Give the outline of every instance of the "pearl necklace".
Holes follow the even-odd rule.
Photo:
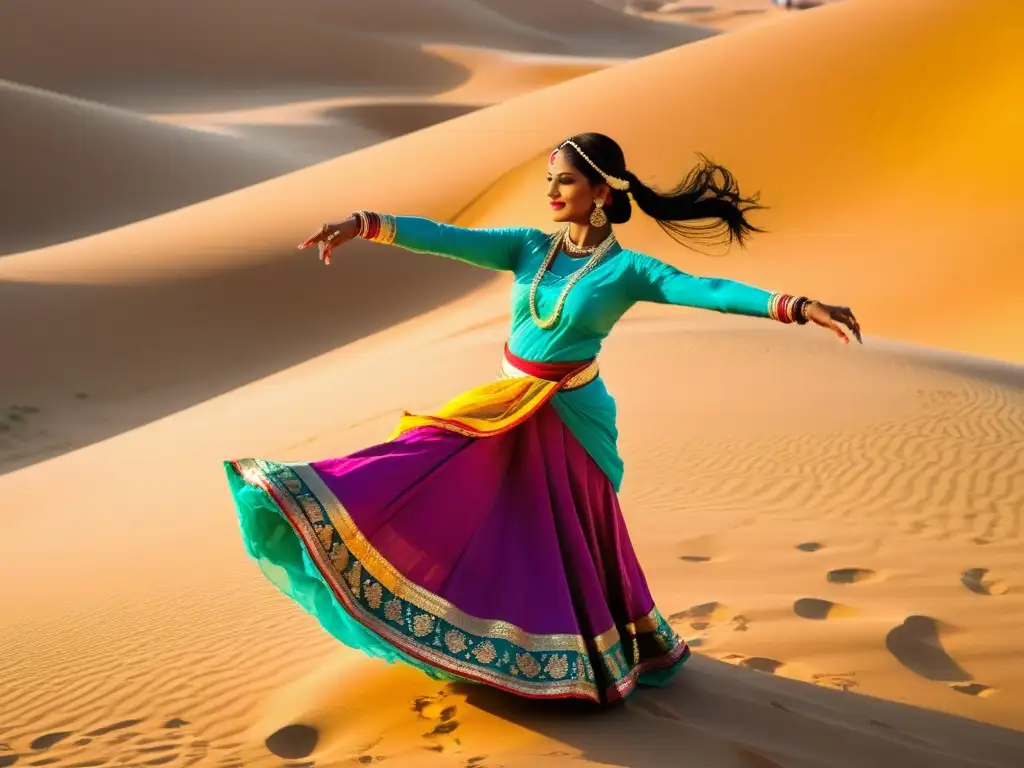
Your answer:
[[[562,244],[562,248],[567,254],[569,253],[582,256],[592,254],[596,249],[598,245],[584,246],[575,245],[566,233],[563,239]]]
[[[617,243],[615,236],[612,232],[594,249],[593,254],[586,264],[572,275],[562,291],[551,315],[546,319],[541,318],[537,308],[536,295],[543,277],[549,268],[554,259],[566,242],[570,242],[568,236],[568,228],[552,239],[552,244],[532,283],[529,295],[529,306],[535,324],[542,329],[551,329],[558,321],[569,293],[576,283],[596,267],[607,254]]]

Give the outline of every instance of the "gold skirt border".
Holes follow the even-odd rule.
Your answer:
[[[328,586],[345,611],[371,631],[410,656],[450,674],[530,698],[581,698],[598,702],[625,698],[635,687],[641,674],[677,665],[688,657],[689,650],[656,609],[625,627],[628,637],[626,645],[615,626],[588,641],[579,635],[540,635],[528,633],[510,623],[474,618],[460,611],[451,603],[408,580],[384,558],[360,532],[346,510],[309,465],[271,462],[257,458],[227,462],[247,483],[268,493],[298,536]],[[660,653],[645,659],[639,658],[638,639],[644,635],[654,639]]]

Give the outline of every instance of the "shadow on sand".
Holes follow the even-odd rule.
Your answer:
[[[851,766],[898,765],[902,768],[961,766],[1014,766],[1024,752],[1024,733],[933,711],[734,667],[710,658],[695,656],[669,685],[662,689],[642,689],[623,705],[604,710],[579,702],[530,702],[479,686],[461,685],[455,688],[469,704],[578,749],[586,760],[635,768],[676,768],[681,765],[736,766]],[[948,689],[937,688],[936,695],[950,695]]]
[[[493,278],[495,274],[443,258],[363,243],[352,243],[326,272],[314,253],[307,251],[234,270],[222,270],[183,281],[158,279],[145,284],[74,285],[0,282],[0,328],[7,330],[0,339],[0,472],[6,472],[112,437],[310,359],[447,303]]]

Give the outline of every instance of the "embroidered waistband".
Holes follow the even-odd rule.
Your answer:
[[[579,361],[548,363],[525,360],[514,355],[506,345],[500,372],[501,378],[517,378],[527,376],[550,381],[562,382],[561,390],[577,389],[591,383],[599,374],[599,366],[596,358],[586,361]]]

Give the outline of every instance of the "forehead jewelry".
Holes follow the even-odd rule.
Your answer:
[[[549,165],[553,162],[558,152],[564,147],[569,146],[573,148],[577,154],[597,172],[612,189],[619,191],[628,191],[630,187],[629,181],[607,174],[572,140],[567,140],[554,150],[549,157]]]

